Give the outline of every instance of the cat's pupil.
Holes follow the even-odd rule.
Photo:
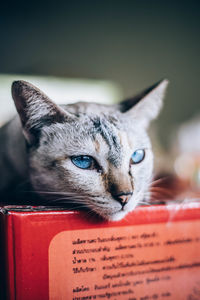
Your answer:
[[[82,169],[91,169],[93,167],[94,163],[94,159],[92,157],[84,155],[79,155],[81,156],[73,156],[71,159],[72,163],[76,166]]]
[[[139,149],[137,150],[132,154],[131,159],[133,164],[137,164],[139,163],[144,159],[145,155],[145,151],[143,149]]]

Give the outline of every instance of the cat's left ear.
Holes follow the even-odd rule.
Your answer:
[[[165,79],[153,85],[134,97],[126,100],[120,103],[119,106],[120,111],[124,113],[127,117],[137,121],[140,125],[146,128],[150,125],[148,124],[157,117],[162,107],[163,101],[166,91],[168,84],[169,83],[167,79]]]

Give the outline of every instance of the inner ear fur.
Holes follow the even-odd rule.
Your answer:
[[[31,117],[34,120],[43,116],[52,116],[52,118],[56,117],[58,121],[62,121],[66,116],[65,112],[59,107],[46,95],[43,92],[33,85],[25,81],[14,81],[12,85],[12,95],[14,102],[22,123],[25,126],[27,122],[31,122]]]
[[[139,122],[145,127],[147,127],[151,121],[157,117],[162,107],[163,101],[168,84],[169,83],[167,79],[163,79],[144,90],[140,93],[133,97],[125,100],[120,103],[119,106],[119,110],[127,116],[135,119]]]
[[[69,116],[68,113],[63,110],[57,105],[46,95],[35,86],[25,81],[14,81],[12,85],[12,96],[18,113],[21,120],[22,125],[24,134],[29,143],[30,141],[34,142],[34,136],[40,130],[42,126],[58,122],[59,123],[66,121]]]

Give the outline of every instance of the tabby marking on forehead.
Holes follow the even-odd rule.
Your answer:
[[[100,144],[98,140],[95,140],[94,142],[95,148],[95,150],[98,154],[100,151]]]
[[[118,129],[112,124],[114,123],[110,123],[108,119],[99,117],[96,117],[93,119],[94,131],[93,133],[94,139],[97,134],[101,134],[101,135],[107,144],[109,148],[108,160],[115,166],[118,167],[121,165],[122,156],[121,149],[121,145],[119,137],[117,134]]]

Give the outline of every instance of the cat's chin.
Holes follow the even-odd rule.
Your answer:
[[[123,219],[128,213],[128,211],[119,211],[119,212],[104,216],[104,218],[108,220],[109,221],[119,221]]]
[[[134,206],[133,203],[128,207],[127,206],[125,210],[120,210],[114,213],[106,214],[107,215],[102,215],[103,218],[109,221],[121,221],[125,217],[137,207],[137,203],[134,203]]]

